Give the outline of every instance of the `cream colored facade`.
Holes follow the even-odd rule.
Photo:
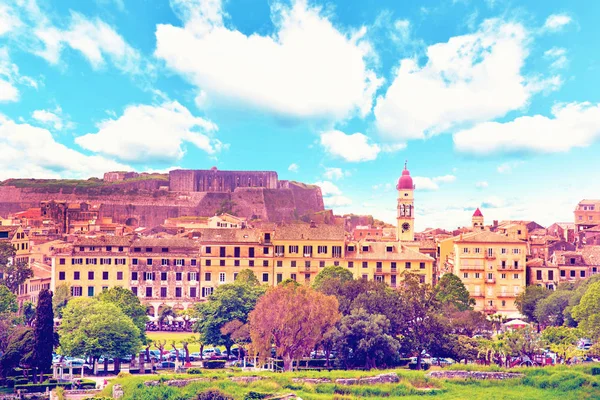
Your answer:
[[[517,295],[523,291],[526,285],[526,255],[527,247],[525,242],[487,231],[482,231],[462,235],[454,241],[454,272],[463,282],[472,297],[476,302],[474,309],[489,314],[500,314],[506,316],[513,317],[519,314],[514,302]]]

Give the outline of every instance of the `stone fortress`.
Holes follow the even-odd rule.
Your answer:
[[[72,203],[91,203],[97,205],[100,218],[109,217],[115,222],[135,226],[152,227],[163,223],[165,219],[186,216],[212,216],[226,204],[231,205],[237,216],[273,222],[292,221],[304,215],[325,210],[320,187],[292,181],[279,180],[275,171],[222,171],[214,167],[207,170],[173,170],[166,174],[142,174],[121,171],[107,172],[102,180],[94,179],[77,181],[10,179],[0,183],[0,216],[40,206],[41,202],[53,201]]]

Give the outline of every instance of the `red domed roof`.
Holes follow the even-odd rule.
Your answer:
[[[477,208],[474,213],[473,216],[474,217],[483,217],[483,215],[479,208]]]
[[[405,162],[405,167],[403,171],[402,172],[402,176],[398,179],[397,190],[410,189],[410,190],[414,189],[413,181],[408,170],[407,169],[406,163]]]

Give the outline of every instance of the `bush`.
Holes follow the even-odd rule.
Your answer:
[[[50,390],[54,389],[58,387],[63,387],[66,389],[71,389],[71,383],[47,383],[45,384],[33,384],[15,385],[14,390],[15,392],[19,390],[24,393],[41,393],[45,392],[47,387]]]
[[[204,368],[209,369],[221,369],[225,367],[226,360],[209,360],[208,361],[204,361],[203,364]]]
[[[423,370],[427,370],[430,369],[431,365],[432,364],[426,363],[422,363],[421,365],[421,369]],[[409,369],[414,370],[418,369],[417,368],[417,364],[415,363],[412,363],[408,364]]]
[[[244,396],[244,400],[257,400],[264,399],[269,396],[269,394],[251,391]]]
[[[189,368],[187,371],[188,374],[202,374],[202,370],[203,369],[194,367],[195,368]]]
[[[592,367],[590,373],[595,376],[600,375],[600,367]]]
[[[131,376],[131,373],[125,372],[119,372],[117,376],[118,378],[122,378]]]
[[[200,400],[234,400],[232,396],[227,395],[216,389],[209,389],[198,394],[197,398],[195,399]]]

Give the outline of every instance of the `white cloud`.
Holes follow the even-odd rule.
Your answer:
[[[435,177],[434,176],[433,181],[437,183],[451,183],[455,181],[456,181],[456,176],[452,175],[443,175],[445,176],[441,176]]]
[[[5,4],[0,4],[0,36],[10,32],[16,28],[20,27],[22,23],[17,15],[13,12],[14,11]]]
[[[404,43],[408,41],[410,37],[411,25],[409,20],[405,19],[399,19],[394,22],[394,29],[392,32],[392,39],[396,41]]]
[[[62,111],[59,106],[56,109],[51,111],[49,110],[35,110],[32,114],[32,118],[44,125],[48,125],[52,127],[57,130],[61,130],[64,126],[63,120],[61,115]]]
[[[484,208],[500,208],[505,206],[506,204],[505,200],[502,199],[496,196],[490,196],[481,203],[481,207]]]
[[[122,71],[137,74],[140,70],[140,53],[132,47],[109,25],[98,18],[90,19],[76,12],[72,12],[68,29],[60,30],[53,26],[41,26],[35,31],[35,35],[44,43],[44,49],[36,53],[54,65],[59,61],[61,52],[64,45],[68,45],[69,47],[82,53],[94,69],[102,68],[106,63],[106,58],[110,59],[113,65]]]
[[[86,134],[75,139],[76,143],[89,150],[107,155],[113,156],[121,160],[133,162],[144,162],[148,161],[171,162],[181,159],[185,152],[182,146],[186,142],[212,155],[220,151],[224,147],[221,142],[208,135],[217,130],[217,126],[208,120],[192,115],[188,109],[177,102],[168,102],[159,106],[141,105],[132,105],[127,107],[122,116],[117,119],[107,119],[98,124],[98,132]]]
[[[553,107],[551,113],[551,117],[539,115],[519,117],[511,121],[503,123],[497,122],[487,122],[479,124],[470,129],[461,131],[454,135],[454,143],[457,150],[470,153],[487,154],[501,152],[515,152],[528,151],[548,153],[565,152],[575,147],[587,147],[600,137],[600,104],[593,104],[588,102],[560,104]]]
[[[299,166],[295,163],[293,163],[289,165],[288,170],[289,171],[294,172],[298,172],[299,168]]]
[[[432,179],[428,177],[424,177],[417,176],[413,177],[413,182],[415,186],[416,190],[431,191],[438,190],[439,188],[438,184]]]
[[[326,207],[343,207],[352,204],[352,200],[346,196],[343,195],[342,192],[336,185],[329,181],[322,181],[314,183],[314,184],[320,187],[323,198],[324,203]]]
[[[556,31],[560,30],[565,26],[572,22],[571,17],[565,14],[553,14],[548,17],[545,22],[544,27],[545,28],[551,31]]]
[[[100,177],[105,171],[131,169],[127,166],[97,155],[85,155],[55,141],[52,135],[48,130],[26,124],[20,124],[0,115],[0,163],[0,179],[17,178],[87,178],[93,176]]]
[[[20,75],[17,65],[11,62],[7,48],[3,47],[0,47],[0,102],[13,102],[19,100],[19,90],[16,85],[20,84],[36,88],[37,88],[37,82],[29,77]]]
[[[488,182],[486,181],[480,181],[475,184],[476,187],[481,189],[486,188],[489,186]]]
[[[209,98],[232,100],[277,114],[299,118],[303,117],[333,119],[343,118],[356,114],[365,115],[370,112],[375,92],[382,82],[367,65],[367,60],[372,52],[370,45],[364,38],[366,32],[364,28],[350,35],[339,31],[317,8],[308,6],[305,0],[295,0],[290,8],[276,1],[272,7],[272,18],[277,31],[268,37],[255,34],[247,35],[239,31],[230,29],[223,24],[223,14],[221,1],[178,0],[173,2],[174,8],[184,23],[183,28],[159,23],[156,32],[157,45],[155,55],[166,62],[167,67],[181,74],[198,87],[199,97],[202,102]]]
[[[568,61],[566,54],[566,49],[557,47],[554,47],[544,52],[544,56],[552,61],[551,68],[557,69],[561,69],[567,67]]]
[[[337,180],[341,179],[346,176],[350,176],[351,175],[350,171],[345,171],[341,169],[343,168],[331,167],[325,167],[325,172],[323,173],[323,177],[330,180]]]
[[[448,42],[431,45],[427,49],[428,62],[420,67],[415,59],[402,59],[392,82],[384,95],[378,97],[374,112],[378,129],[383,136],[397,140],[423,138],[446,131],[456,126],[492,119],[525,106],[533,93],[551,87],[556,81],[547,82],[537,76],[533,79],[538,85],[531,85],[521,72],[527,53],[528,34],[521,24],[509,23],[494,19],[484,21],[477,32],[467,35],[452,37]]]
[[[347,134],[338,130],[332,130],[321,133],[320,138],[320,142],[327,152],[335,156],[341,157],[350,162],[356,162],[374,160],[381,150],[380,146],[376,144],[371,144],[369,138],[365,135],[361,133]]]
[[[500,173],[508,173],[512,172],[512,170],[522,164],[523,164],[523,161],[517,161],[511,161],[505,162],[501,164],[497,167],[497,171]]]

